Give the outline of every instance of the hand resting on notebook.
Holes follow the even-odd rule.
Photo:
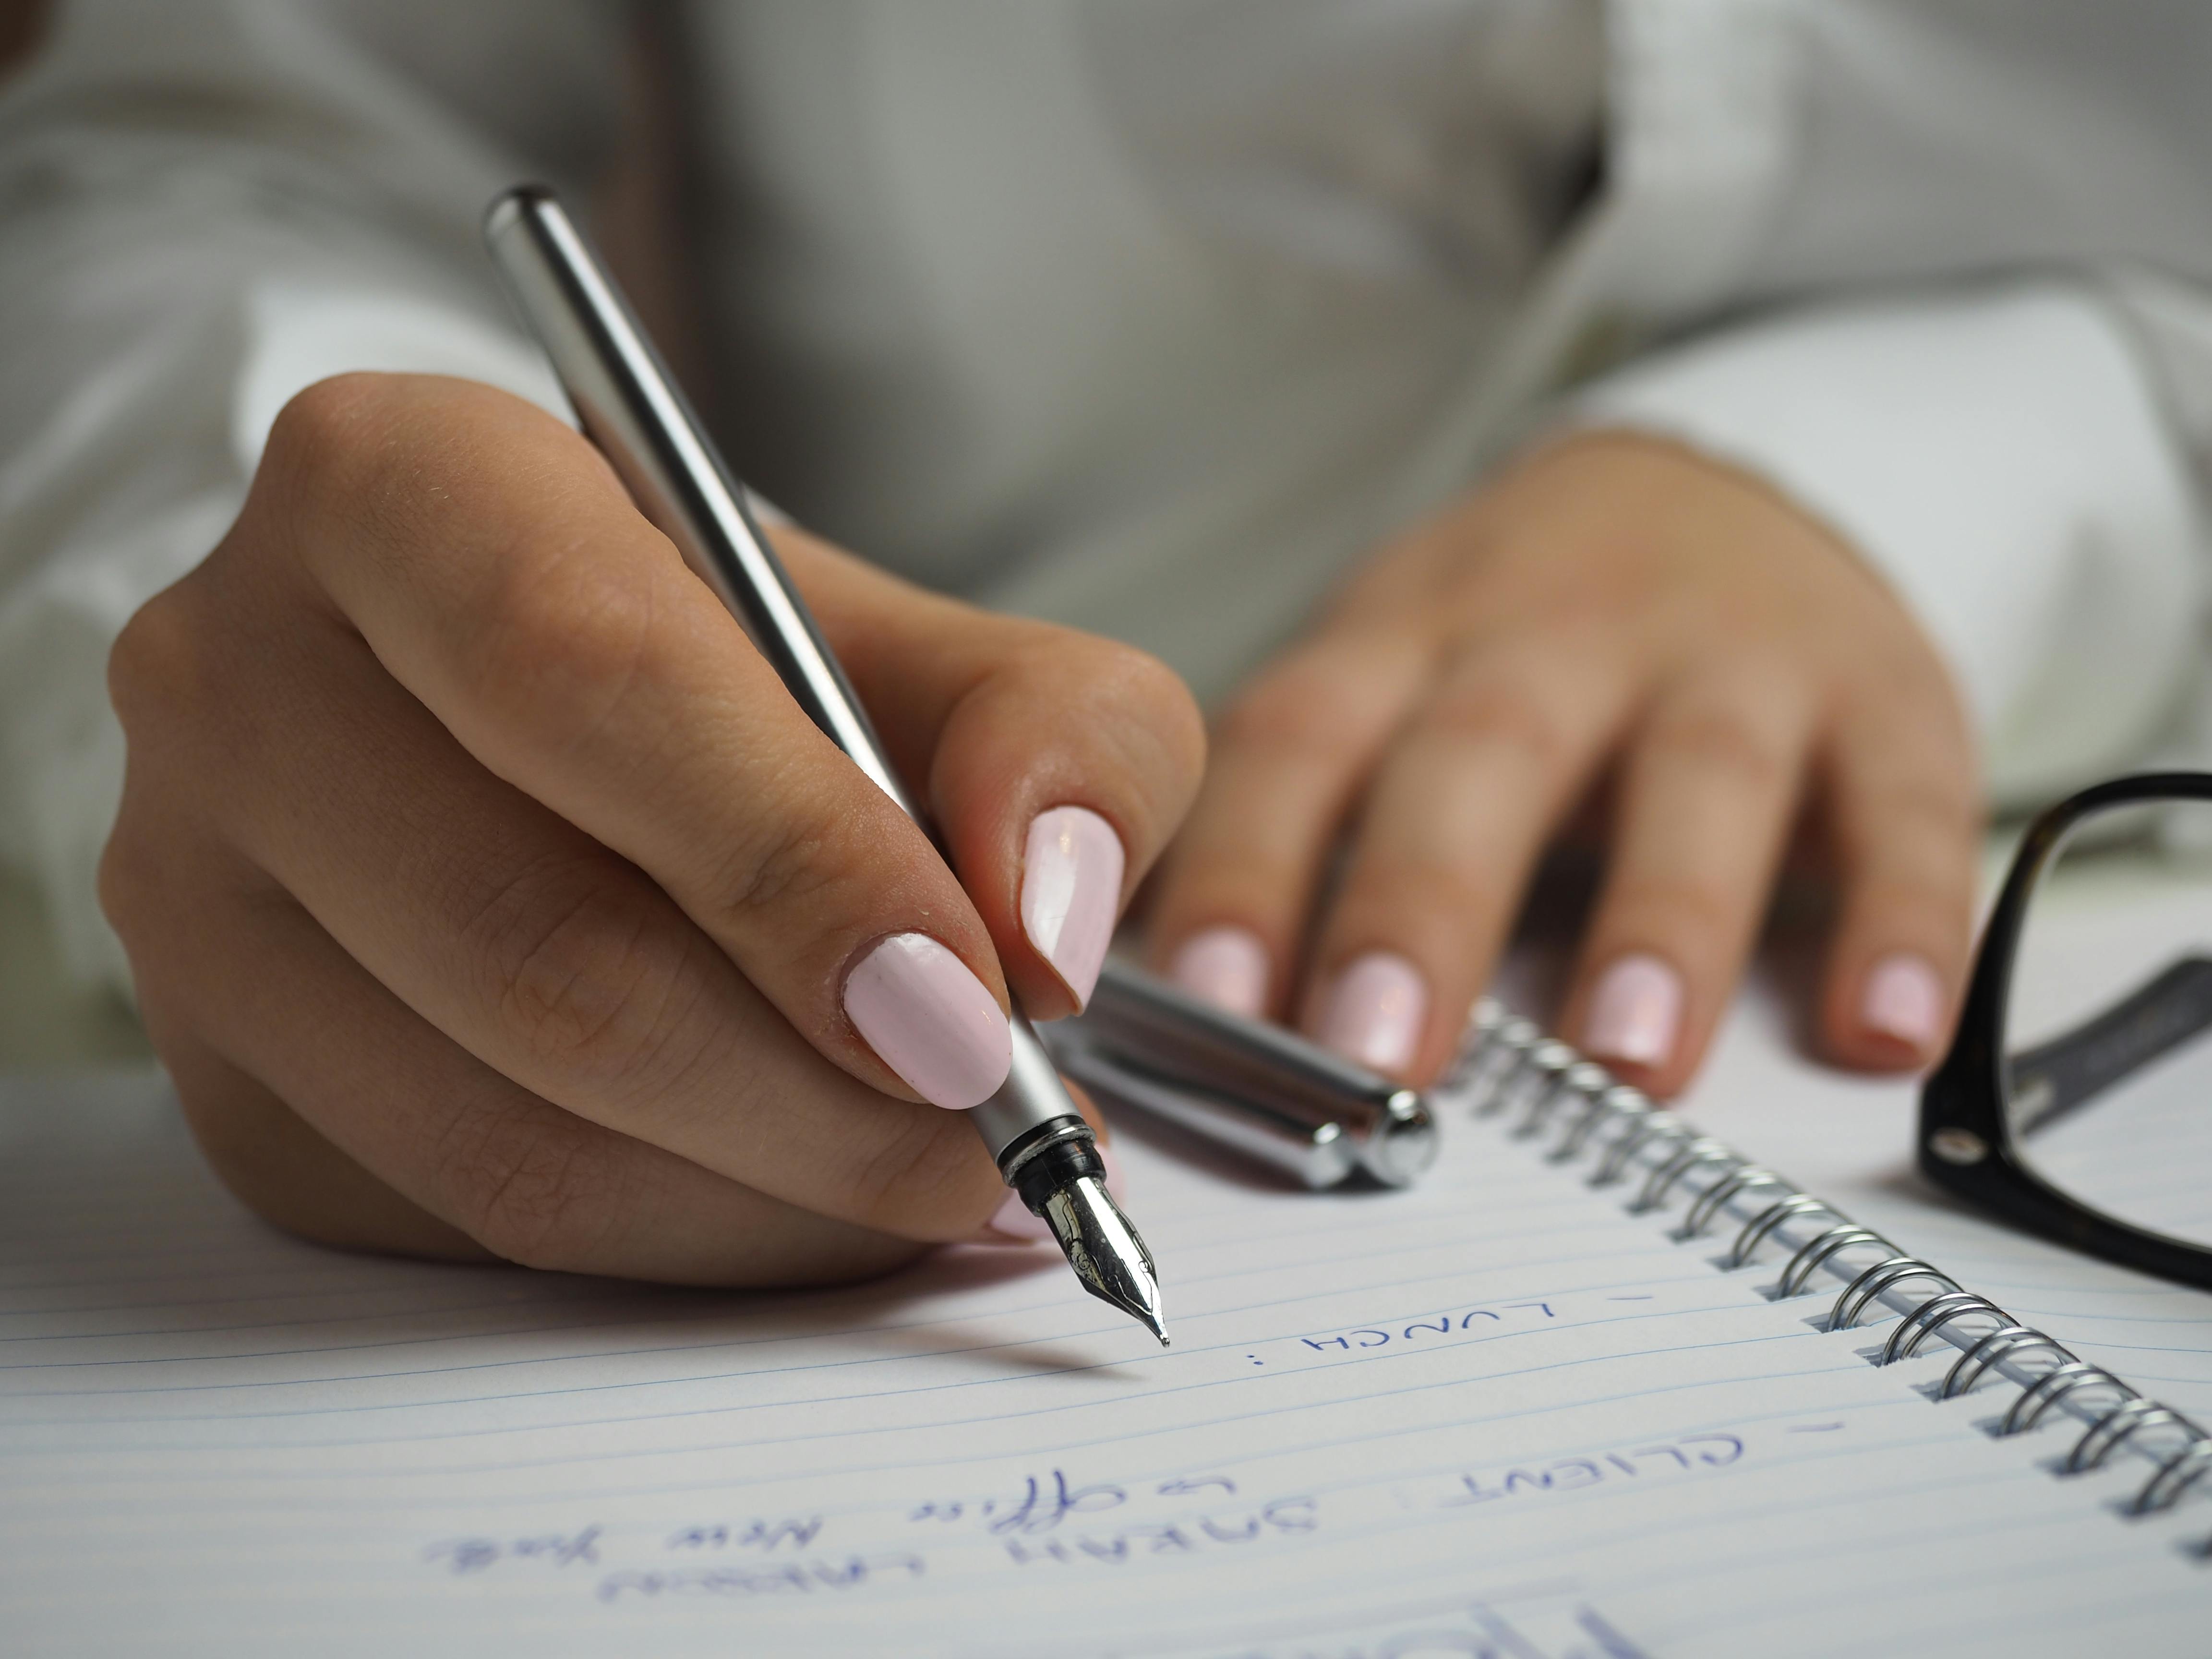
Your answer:
[[[1205,790],[1164,870],[1153,926],[1155,961],[1203,994],[1294,1019],[1370,1064],[1425,1082],[1446,1060],[1516,914],[1538,854],[1596,785],[1610,820],[1607,873],[1559,1022],[1564,1035],[1656,1092],[1672,1093],[1691,1076],[1734,987],[1802,805],[1840,869],[1841,902],[1817,1026],[1832,1059],[1878,1069],[1925,1064],[1941,1049],[1967,962],[1979,792],[1963,713],[1934,647],[1888,588],[1828,530],[1755,481],[1671,443],[1599,432],[1557,441],[1400,539],[1358,574],[1315,630],[1247,687],[1218,727]],[[1340,889],[1317,924],[1309,915],[1346,819],[1353,831]]]
[[[963,1114],[1005,1079],[1008,989],[1044,1018],[1072,1011],[1094,976],[1115,915],[1185,811],[1201,767],[1203,730],[1180,682],[1133,649],[927,596],[795,532],[778,541],[901,766],[934,813],[961,882],[915,826],[808,722],[734,623],[577,434],[508,394],[460,380],[361,374],[311,387],[282,416],[238,523],[201,567],[142,609],[113,653],[111,684],[130,744],[125,800],[102,868],[103,900],[130,951],[145,1019],[211,1161],[247,1202],[295,1231],[337,1243],[683,1281],[792,1284],[873,1271],[982,1227],[1006,1195]]]

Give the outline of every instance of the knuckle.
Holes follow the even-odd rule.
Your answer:
[[[1152,717],[1196,714],[1196,703],[1180,677],[1153,654],[1125,642],[1091,636],[1083,636],[1085,676],[1108,698]]]
[[[469,1235],[496,1255],[522,1266],[556,1270],[586,1268],[612,1228],[623,1203],[621,1176],[584,1126],[534,1102],[524,1106],[488,1106],[459,1116],[447,1133],[437,1170],[441,1206]]]
[[[1576,740],[1565,711],[1543,683],[1522,673],[1492,671],[1475,674],[1452,684],[1430,705],[1422,720],[1427,733],[1458,747],[1505,751],[1518,756],[1539,771],[1550,772],[1568,764],[1576,751]]]
[[[1245,817],[1231,805],[1210,804],[1201,796],[1200,805],[1163,860],[1151,895],[1147,933],[1155,939],[1178,940],[1199,928],[1231,921],[1248,927],[1256,925],[1271,933],[1280,930],[1267,925],[1285,908],[1285,896],[1303,892],[1303,872],[1293,854],[1278,847],[1255,843],[1246,831]]]
[[[1746,896],[1718,878],[1679,875],[1646,879],[1620,896],[1615,913],[1624,923],[1609,931],[1672,942],[1676,949],[1671,953],[1690,961],[1705,960],[1710,951],[1689,948],[1729,937],[1746,924],[1751,913]]]
[[[1888,915],[1908,915],[1918,914],[1948,918],[1972,913],[1975,885],[1972,838],[1961,836],[1956,850],[1933,838],[1889,842],[1857,857],[1858,874],[1854,884],[1859,903]]]
[[[1901,822],[1922,827],[1948,839],[1955,838],[1962,842],[1978,832],[1981,815],[1980,805],[1975,793],[1961,777],[1938,775],[1912,781],[1899,787],[1892,797],[1889,808]]]
[[[287,449],[301,443],[313,453],[322,453],[324,440],[349,438],[356,435],[362,422],[373,416],[392,395],[394,377],[370,371],[352,371],[323,378],[295,392],[280,410],[270,431],[270,444]]]
[[[688,1062],[683,1039],[697,994],[688,955],[651,896],[610,880],[596,863],[563,858],[526,868],[501,886],[462,933],[490,981],[493,1004],[522,1048],[537,1064],[600,1098],[645,1098]]]
[[[1469,918],[1488,919],[1513,896],[1509,885],[1498,880],[1494,871],[1453,860],[1410,858],[1394,866],[1380,891],[1400,933],[1415,924],[1425,928],[1443,921],[1454,939],[1463,939]]]
[[[1286,665],[1254,682],[1230,703],[1220,720],[1220,732],[1224,744],[1248,748],[1274,747],[1301,741],[1305,735],[1310,713],[1323,703],[1312,672]]]
[[[602,729],[614,715],[651,660],[659,607],[651,574],[625,561],[593,557],[582,550],[541,547],[538,556],[490,560],[487,584],[475,597],[458,666],[477,705],[491,710],[501,722],[571,742]]]
[[[1205,748],[1204,721],[1196,700],[1180,676],[1152,653],[1116,641],[1101,641],[1096,647],[1091,678],[1108,708],[1121,717],[1108,723],[1106,729],[1148,746],[1159,773],[1172,783],[1180,795],[1188,795],[1202,769]]]
[[[101,853],[96,870],[96,891],[100,910],[119,938],[128,945],[139,937],[148,900],[153,890],[140,841],[131,827],[131,817],[127,813],[120,817]]]
[[[317,495],[356,472],[364,458],[375,455],[382,446],[363,441],[388,406],[394,394],[393,377],[365,371],[337,374],[310,385],[290,398],[276,416],[264,447],[260,470],[269,483],[289,494]]]
[[[1263,752],[1287,752],[1302,756],[1339,750],[1360,742],[1366,733],[1355,702],[1345,696],[1342,678],[1334,666],[1316,653],[1304,653],[1263,673],[1231,702],[1220,720],[1219,732],[1223,746]]]
[[[1938,769],[1893,775],[1869,791],[1856,829],[1857,850],[1870,857],[1884,848],[1909,844],[1925,848],[1940,855],[1948,850],[1943,862],[1964,871],[1970,864],[1981,817],[1980,804],[1965,779]]]
[[[1677,713],[1654,722],[1642,745],[1650,763],[1690,770],[1730,781],[1751,791],[1769,794],[1790,784],[1798,765],[1796,748],[1781,732],[1766,728],[1738,706],[1706,708]]]
[[[109,653],[106,673],[110,701],[127,735],[138,732],[155,719],[198,701],[193,693],[204,672],[195,610],[179,588],[173,587],[155,595],[138,608],[121,630]]]
[[[343,558],[388,578],[404,572],[441,543],[436,520],[457,495],[456,474],[466,469],[467,433],[453,425],[451,401],[427,400],[417,376],[363,371],[339,374],[307,386],[283,405],[270,429],[245,512],[263,526],[257,543],[266,555],[297,562],[311,570]]]
[[[1049,746],[1061,750],[1085,782],[1103,791],[1141,842],[1161,841],[1194,797],[1203,774],[1206,744],[1204,720],[1195,699],[1178,675],[1150,653],[1117,641],[1054,630],[1055,637],[1035,646],[997,692],[1002,704],[1018,716],[1011,730],[1034,734],[1040,708],[1049,711]]]
[[[1947,880],[1936,872],[1893,871],[1867,882],[1854,896],[1850,908],[1867,932],[1912,937],[1938,935],[1972,921],[1973,894],[1969,884]]]
[[[1893,701],[1901,707],[1923,708],[1949,703],[1956,698],[1956,684],[1932,639],[1893,598],[1887,613],[1890,625],[1873,645],[1854,658],[1854,670],[1847,670],[1847,683],[1869,698]]]
[[[1875,752],[1895,752],[1929,769],[1952,772],[1963,777],[1972,771],[1973,744],[1965,706],[1948,668],[1918,641],[1911,653],[1889,653],[1859,666],[1857,676],[1844,687],[1838,721],[1842,738]]]

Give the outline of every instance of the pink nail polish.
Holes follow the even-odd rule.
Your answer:
[[[847,1014],[877,1055],[927,1102],[951,1109],[966,1109],[980,1103],[1003,1085],[1011,1068],[1012,1048],[1008,1021],[990,993],[953,952],[927,934],[909,933],[888,936],[852,969],[842,998]]]
[[[1109,945],[1118,915],[1126,854],[1116,833],[1101,816],[1080,806],[1062,806],[1041,813],[1032,822],[1027,839],[1021,902],[1023,926],[1031,943],[1048,959],[1081,1005],[1087,1005]]]
[[[1669,964],[1654,955],[1638,953],[1619,958],[1601,975],[1591,1001],[1585,1045],[1593,1057],[1652,1067],[1662,1066],[1675,1048],[1685,1001],[1681,978]]]
[[[1269,970],[1267,950],[1255,934],[1240,927],[1224,925],[1207,928],[1188,938],[1176,952],[1170,967],[1170,977],[1197,998],[1231,1012],[1257,1018],[1267,1005]]]
[[[1942,980],[1927,960],[1911,952],[1895,952],[1881,959],[1868,975],[1862,997],[1862,1020],[1870,1030],[1893,1038],[1921,1053],[1931,1049],[1941,1036],[1945,996]]]
[[[1358,958],[1340,975],[1331,992],[1319,1028],[1321,1042],[1346,1056],[1380,1071],[1399,1072],[1410,1064],[1417,1051],[1429,1003],[1425,979],[1409,960],[1395,953],[1376,951]]]

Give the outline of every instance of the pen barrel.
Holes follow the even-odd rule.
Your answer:
[[[552,363],[587,435],[605,456],[644,516],[662,531],[749,635],[804,712],[902,811],[929,833],[930,826],[893,769],[849,682],[747,504],[746,497],[615,283],[550,190],[526,185],[501,194],[485,216],[484,239],[512,301]],[[1029,1021],[1017,1010],[1012,1018],[1013,1065],[1006,1085],[968,1115],[1004,1172],[1021,1141],[1054,1124],[1086,1137],[1090,1134]]]
[[[1188,1131],[1201,1139],[1286,1176],[1312,1191],[1338,1187],[1362,1166],[1357,1150],[1341,1123],[1206,1087],[1184,1078],[1157,1073],[1075,1034],[1055,1029],[1048,1041],[1053,1054],[1068,1075],[1109,1104],[1133,1106]]]
[[[746,497],[617,287],[553,194],[541,186],[522,186],[502,195],[486,215],[485,240],[515,305],[548,355],[587,434],[607,458],[643,514],[668,537],[686,562],[735,617],[810,719],[910,817],[921,821],[847,678],[747,504]]]

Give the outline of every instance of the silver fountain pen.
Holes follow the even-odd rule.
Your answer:
[[[930,828],[891,767],[867,718],[798,592],[749,511],[744,493],[702,427],[613,281],[549,189],[526,185],[500,195],[486,214],[485,239],[513,301],[550,358],[588,436],[606,456],[645,516],[661,530],[744,629],[806,714],[912,819]],[[1146,1245],[1107,1191],[1092,1131],[1077,1109],[1036,1031],[1017,1008],[1012,1020],[1012,1066],[1005,1085],[968,1114],[1006,1183],[1049,1227],[1085,1290],[1139,1320],[1166,1346],[1157,1272]]]

